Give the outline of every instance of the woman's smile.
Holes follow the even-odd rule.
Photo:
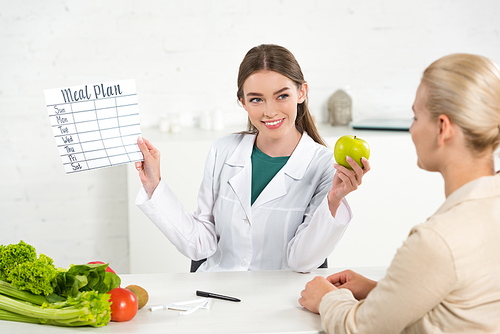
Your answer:
[[[269,129],[275,129],[279,128],[282,125],[285,118],[283,118],[281,119],[269,121],[262,121],[263,124]]]

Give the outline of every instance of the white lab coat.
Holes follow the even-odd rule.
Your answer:
[[[234,134],[223,137],[214,142],[206,160],[204,174],[198,197],[198,208],[196,212],[185,212],[179,200],[162,180],[150,199],[142,186],[135,203],[183,254],[193,260],[208,258],[197,271],[264,270],[291,269],[300,272],[309,272],[321,265],[334,249],[345,231],[353,214],[344,198],[336,214],[336,219],[332,217],[328,207],[327,198],[335,171],[332,151],[316,143],[304,132],[300,141],[286,164],[275,176],[251,206],[251,181],[252,173],[251,154],[256,135]]]

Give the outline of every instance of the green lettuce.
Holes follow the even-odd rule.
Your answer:
[[[36,294],[42,294],[47,296],[53,293],[53,282],[57,272],[55,267],[51,258],[43,254],[37,257],[35,248],[21,240],[18,244],[13,244],[0,247],[0,280],[8,282],[20,290],[26,290]]]

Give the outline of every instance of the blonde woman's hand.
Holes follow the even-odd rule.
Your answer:
[[[328,276],[326,280],[338,288],[344,288],[350,290],[355,298],[359,300],[365,299],[368,294],[377,284],[377,282],[369,279],[351,270],[347,270]]]
[[[310,311],[315,313],[319,313],[319,306],[323,296],[329,292],[337,289],[334,285],[329,282],[322,276],[318,276],[306,284],[305,289],[301,293],[301,297],[299,300],[299,304],[306,308]]]
[[[143,155],[144,161],[139,161],[135,163],[135,167],[138,170],[140,179],[150,198],[158,185],[161,179],[160,174],[160,152],[147,140],[141,137],[139,137],[137,141],[139,147]]]
[[[364,158],[360,159],[364,167],[362,169],[351,157],[347,157],[346,160],[353,169],[350,170],[343,166],[336,164],[334,166],[336,170],[333,180],[331,189],[328,194],[328,199],[330,210],[335,218],[336,211],[340,205],[342,199],[351,192],[357,189],[362,183],[363,176],[371,169],[370,162]]]

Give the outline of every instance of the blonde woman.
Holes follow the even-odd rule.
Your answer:
[[[327,333],[500,333],[500,175],[494,172],[494,153],[500,142],[500,71],[497,65],[485,57],[466,54],[453,54],[437,60],[425,70],[413,107],[415,118],[410,130],[418,157],[418,166],[425,170],[439,172],[444,177],[446,201],[428,221],[413,228],[408,238],[395,256],[384,278],[377,283],[351,271],[344,271],[325,278],[317,277],[307,284],[298,302],[310,310],[320,314],[323,327]]]

